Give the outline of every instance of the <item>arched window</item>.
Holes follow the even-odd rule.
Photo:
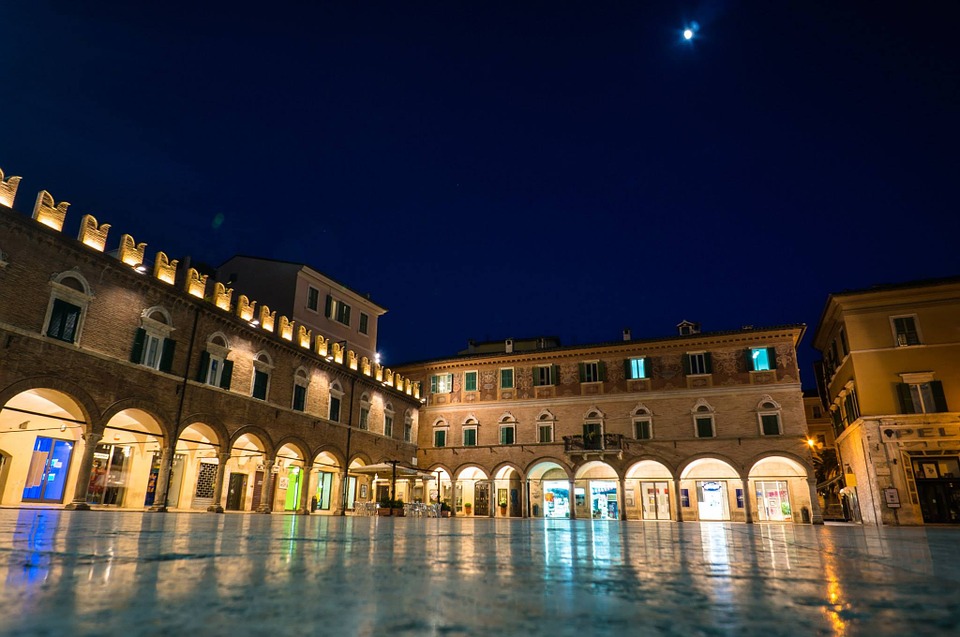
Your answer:
[[[585,412],[582,428],[582,434],[584,449],[591,450],[596,450],[603,449],[604,419],[604,413],[596,407],[592,407]]]
[[[555,438],[555,416],[548,410],[544,410],[537,416],[537,443],[552,443]]]
[[[502,415],[499,421],[499,440],[501,445],[512,445],[516,443],[516,420],[511,413]]]
[[[252,397],[262,400],[267,400],[270,377],[273,368],[272,359],[266,352],[261,351],[254,357],[253,364]]]
[[[634,436],[637,440],[648,440],[653,439],[653,432],[652,413],[645,405],[641,404],[634,409],[632,416],[632,420],[633,424]]]
[[[206,342],[204,351],[201,352],[200,361],[196,381],[229,390],[231,383],[233,367],[233,361],[227,360],[230,350],[226,336],[220,332],[215,332],[209,336]]]
[[[434,447],[445,447],[446,445],[447,436],[449,429],[448,425],[444,419],[438,419],[433,426],[433,433]]]
[[[387,402],[384,408],[384,436],[392,438],[393,437],[394,419],[395,412],[392,403]]]
[[[329,400],[328,419],[334,422],[340,422],[341,414],[341,404],[344,393],[341,386],[338,381],[333,381],[330,386],[329,391],[330,396]]]
[[[693,417],[694,431],[696,438],[711,438],[716,437],[716,432],[714,414],[714,409],[703,399],[699,399],[691,411]]]
[[[369,430],[369,417],[371,404],[369,394],[363,393],[360,398],[359,429],[364,430]]]
[[[414,438],[413,423],[413,415],[410,409],[407,409],[404,415],[404,427],[403,436],[404,442],[412,443]]]
[[[472,416],[468,416],[464,421],[462,425],[462,442],[463,446],[477,446],[478,442],[478,428],[479,424],[477,419]]]
[[[65,342],[75,344],[79,342],[80,335],[88,306],[93,297],[89,284],[79,272],[71,270],[55,276],[50,282],[51,290],[47,312],[44,322],[44,334],[48,337]]]
[[[145,310],[141,313],[140,326],[136,332],[130,358],[131,362],[169,373],[171,369],[174,351],[176,343],[170,336],[174,329],[171,315],[164,307],[155,306]]]
[[[758,420],[761,435],[766,436],[775,436],[782,435],[781,416],[781,406],[768,395],[766,395],[761,398],[757,408]]]
[[[310,382],[307,371],[304,367],[300,367],[295,371],[294,378],[293,397],[292,408],[297,411],[305,411],[307,392]]]

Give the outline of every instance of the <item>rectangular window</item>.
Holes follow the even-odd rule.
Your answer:
[[[325,314],[328,317],[348,326],[350,325],[350,316],[351,310],[350,306],[338,300],[334,299],[331,295],[327,295],[326,299]]]
[[[652,439],[652,424],[650,420],[634,420],[635,438],[639,440],[647,440]]]
[[[776,368],[776,355],[775,348],[751,348],[748,352],[750,363],[750,371],[768,371]]]
[[[467,428],[463,430],[463,446],[477,446],[477,428]]]
[[[331,396],[330,398],[329,415],[328,419],[334,422],[340,422],[340,415],[341,403],[340,398],[335,396]]]
[[[514,386],[514,372],[513,368],[504,368],[500,370],[500,389],[512,389]]]
[[[923,383],[902,383],[897,387],[903,413],[940,413],[948,411],[941,381],[931,381]]]
[[[581,363],[580,367],[581,373],[581,382],[596,382],[601,381],[599,367],[599,362],[591,362]]]
[[[318,311],[319,307],[319,290],[313,287],[308,287],[307,308],[313,311]]]
[[[452,392],[453,378],[452,372],[451,374],[439,374],[431,377],[431,393],[437,394],[448,393]]]
[[[701,374],[708,374],[712,373],[711,357],[709,352],[702,352],[698,353],[691,353],[686,356],[685,372],[692,375]]]
[[[510,445],[514,444],[515,440],[515,427],[512,425],[504,425],[500,427],[500,445]]]
[[[412,424],[408,423],[404,423],[404,441],[408,443],[412,442]]]
[[[813,417],[814,419],[818,419],[822,418],[822,410],[820,406],[818,405],[814,405],[812,411]]]
[[[445,447],[446,441],[446,430],[442,429],[434,430],[434,447]]]
[[[690,508],[690,503],[689,490],[685,488],[680,489],[681,501],[681,506],[685,508]]]
[[[553,366],[536,366],[533,371],[534,375],[533,382],[534,380],[534,386],[548,386],[554,384],[553,373]]]
[[[293,409],[297,411],[305,411],[306,387],[299,385],[294,385]]]
[[[267,388],[269,379],[269,375],[265,372],[258,370],[254,370],[254,379],[252,397],[262,400],[266,400],[267,394]]]
[[[54,301],[46,336],[70,343],[76,342],[76,333],[81,313],[81,308],[60,299],[55,299]]]
[[[713,424],[714,424],[713,417],[709,416],[700,416],[695,419],[696,423],[696,433],[698,438],[710,438],[714,437]]]
[[[920,344],[919,334],[917,329],[915,316],[904,316],[902,317],[892,317],[892,321],[895,334],[895,342],[896,346],[907,346]]]
[[[627,360],[627,379],[641,379],[648,378],[647,373],[647,366],[645,358],[633,358]]]
[[[367,314],[361,312],[359,318],[359,322],[358,331],[363,334],[368,334],[368,322],[369,318]]]
[[[849,425],[856,421],[859,417],[859,406],[855,391],[856,390],[851,390],[846,396],[844,400],[844,417],[847,425]]]
[[[764,436],[771,436],[780,435],[780,420],[778,414],[763,414],[761,417],[762,431]]]
[[[849,345],[845,331],[842,326],[839,330],[839,339],[841,352],[844,357],[849,353]]]
[[[553,428],[552,424],[542,424],[538,426],[538,442],[543,443],[553,443]]]
[[[464,391],[471,392],[477,391],[477,385],[478,371],[469,371],[464,373]]]
[[[393,437],[393,417],[389,415],[386,415],[384,421],[384,435],[388,437]]]
[[[369,416],[369,409],[365,407],[361,407],[359,418],[359,428],[362,430],[368,430],[369,426],[368,422]]]
[[[736,505],[738,509],[744,509],[744,492],[742,488],[738,488],[734,491],[736,491]]]

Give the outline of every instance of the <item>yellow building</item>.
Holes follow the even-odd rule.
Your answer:
[[[846,485],[844,490],[853,520],[860,516],[865,524],[960,523],[960,414],[956,411],[960,403],[960,276],[838,293],[829,296],[813,342],[824,358],[818,364],[818,382],[825,405],[829,406]]]

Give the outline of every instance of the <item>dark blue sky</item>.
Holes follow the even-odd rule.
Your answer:
[[[217,264],[236,252],[307,262],[390,308],[381,323],[381,347],[387,364],[453,354],[471,339],[559,335],[566,344],[616,340],[625,326],[638,338],[672,334],[680,319],[701,321],[705,330],[804,322],[811,327],[800,350],[804,384],[812,387],[810,337],[829,291],[959,273],[955,192],[960,173],[960,53],[950,3],[802,2],[300,2],[88,3],[34,0],[5,7],[0,22],[0,168],[24,177],[16,207],[27,214],[40,187],[71,203],[69,233],[85,212],[113,225],[111,249],[124,231],[169,254]],[[695,19],[701,28],[692,45],[682,43],[681,29]]]

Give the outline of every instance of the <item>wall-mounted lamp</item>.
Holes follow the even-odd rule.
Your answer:
[[[142,263],[138,263],[132,266],[135,271],[142,274],[147,272],[147,267]]]

